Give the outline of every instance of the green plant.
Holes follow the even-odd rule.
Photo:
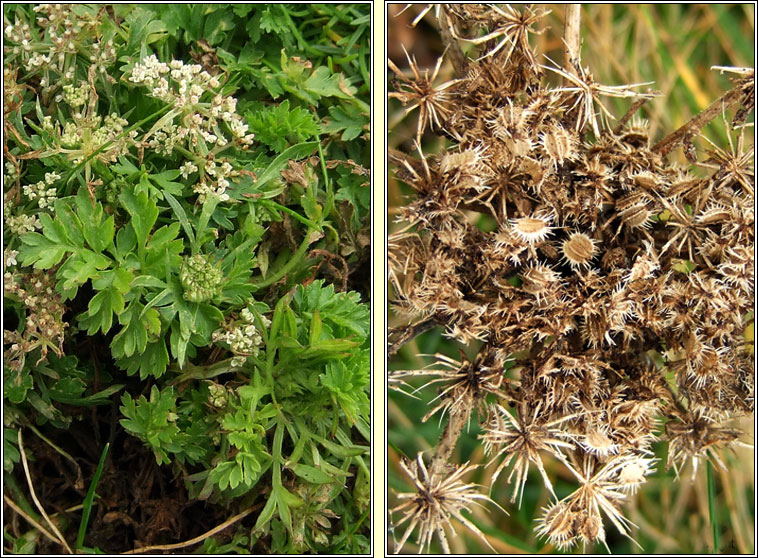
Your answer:
[[[368,552],[369,369],[368,242],[369,218],[369,5],[102,5],[5,5],[4,275],[6,312],[4,391],[5,407],[4,470],[14,476],[20,453],[14,442],[17,431],[37,425],[43,442],[69,454],[83,449],[64,433],[88,422],[99,443],[101,432],[110,439],[110,459],[96,468],[99,491],[116,487],[128,436],[140,442],[173,487],[166,498],[208,502],[218,524],[227,510],[256,509],[245,532],[203,546],[207,550]],[[190,524],[153,512],[151,522],[134,528],[147,543],[177,542],[154,533],[171,530],[179,538]],[[106,536],[89,545],[113,552],[124,550]],[[79,531],[76,547],[83,548],[84,531]]]
[[[418,62],[425,51],[417,39],[419,59],[401,50],[389,65],[396,126],[389,154],[396,176],[393,213],[402,223],[389,238],[389,274],[394,314],[390,334],[390,444],[392,541],[396,553],[416,544],[420,552],[541,551],[598,548],[632,550],[638,530],[634,522],[658,510],[630,505],[671,491],[649,481],[657,467],[659,480],[677,477],[686,466],[694,476],[703,460],[725,471],[728,450],[745,444],[734,419],[753,417],[752,326],[754,227],[754,148],[745,129],[754,105],[754,71],[745,64],[712,69],[733,74],[725,93],[664,136],[636,115],[661,95],[637,78],[632,85],[607,86],[591,73],[581,52],[579,5],[560,7],[566,22],[563,40],[534,39],[546,30],[547,8],[531,6],[431,4],[408,9],[405,20],[441,39],[445,59]],[[565,46],[561,63],[534,53],[533,44]],[[720,541],[715,498],[711,497],[713,537],[701,537],[713,549]],[[722,130],[721,147],[707,132],[695,139],[712,119]],[[509,515],[480,511],[510,498]],[[427,410],[401,404],[410,396],[428,402]],[[617,123],[610,108],[617,99],[626,99]],[[734,534],[741,521],[731,519]]]

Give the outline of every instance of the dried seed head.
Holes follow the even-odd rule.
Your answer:
[[[596,255],[596,250],[594,241],[584,233],[575,232],[566,240],[562,244],[563,259],[574,269],[581,267],[588,268],[592,259]]]
[[[560,549],[564,549],[569,547],[573,544],[575,536],[574,525],[576,518],[576,513],[571,511],[569,507],[564,502],[560,502],[549,508],[543,508],[544,515],[537,520],[536,533],[540,536],[547,537],[550,543],[556,546]]]
[[[511,222],[513,232],[518,238],[524,242],[531,244],[544,241],[551,232],[552,227],[550,227],[551,217],[547,216],[533,216],[514,219]]]

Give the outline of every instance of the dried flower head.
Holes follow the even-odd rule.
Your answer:
[[[486,454],[496,454],[492,461],[505,456],[493,475],[491,481],[493,485],[501,472],[513,462],[513,468],[507,480],[509,484],[516,473],[516,480],[511,502],[515,502],[518,496],[519,508],[530,462],[536,466],[547,488],[554,495],[552,484],[545,471],[540,452],[546,451],[559,456],[561,448],[573,449],[574,445],[567,440],[571,437],[557,427],[575,416],[569,415],[547,423],[541,413],[542,407],[540,403],[531,409],[527,404],[521,403],[517,418],[499,404],[492,409],[491,418],[484,432],[480,437],[483,441]]]
[[[421,552],[425,547],[428,552],[436,534],[444,553],[449,554],[450,550],[446,530],[451,534],[456,533],[451,519],[457,520],[478,536],[486,544],[491,547],[485,536],[472,522],[462,515],[462,511],[470,512],[474,505],[481,505],[481,501],[493,503],[488,496],[478,492],[478,485],[463,481],[463,477],[478,467],[467,463],[443,472],[430,471],[424,463],[421,453],[414,462],[409,463],[401,461],[400,466],[413,483],[415,492],[397,494],[397,497],[404,502],[392,509],[391,513],[402,513],[402,518],[394,525],[394,529],[407,522],[408,524],[401,538],[396,544],[394,552],[398,554],[414,530],[418,528],[417,543]]]
[[[602,86],[582,64],[578,30],[567,29],[564,64],[538,65],[527,40],[539,14],[535,8],[456,3],[435,12],[455,83],[443,91],[445,115],[433,124],[441,146],[438,156],[390,151],[399,178],[412,189],[412,200],[396,213],[407,223],[391,240],[390,279],[397,293],[398,316],[414,315],[420,322],[393,328],[392,337],[407,340],[425,324],[441,325],[445,336],[478,354],[468,359],[438,358],[439,370],[426,370],[441,387],[424,421],[438,411],[447,420],[431,461],[436,471],[453,458],[456,442],[467,424],[479,420],[481,442],[493,467],[492,484],[507,468],[512,501],[521,500],[530,464],[536,467],[549,493],[554,483],[548,459],[567,468],[581,484],[573,494],[547,507],[536,531],[560,548],[606,539],[607,520],[624,536],[631,537],[632,524],[623,517],[623,506],[654,468],[653,444],[663,442],[669,449],[668,465],[679,469],[687,460],[720,459],[713,448],[738,444],[737,428],[726,427],[728,418],[754,412],[754,356],[751,332],[754,295],[754,148],[744,125],[754,103],[754,71],[734,68],[734,85],[722,98],[654,145],[655,128],[636,113],[656,93],[636,89],[649,84]],[[708,144],[704,152],[693,140],[720,113],[726,126],[729,148]],[[628,99],[629,108],[616,124],[603,96]],[[687,164],[676,162],[668,154],[682,145]],[[398,84],[398,95],[408,94],[408,84]],[[461,49],[461,39],[480,48]],[[725,113],[737,108],[730,124]]]

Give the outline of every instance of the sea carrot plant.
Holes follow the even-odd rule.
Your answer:
[[[370,518],[369,262],[370,156],[369,5],[5,5],[4,10],[4,443],[5,493],[20,514],[4,526],[5,543],[15,552],[57,552],[73,545],[85,488],[97,468],[97,499],[88,498],[89,529],[75,548],[117,552],[155,545],[206,552],[283,553],[296,552],[367,553]],[[110,443],[107,460],[96,464],[106,443]],[[216,525],[227,527],[195,539]]]

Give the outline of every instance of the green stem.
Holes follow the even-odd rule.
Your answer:
[[[258,203],[261,205],[276,209],[280,211],[284,212],[290,215],[310,228],[316,230],[320,229],[320,226],[316,223],[304,217],[295,211],[283,205],[278,203],[271,200],[260,200]]]
[[[268,286],[278,281],[293,269],[297,264],[301,262],[307,250],[311,243],[311,228],[306,233],[304,238],[301,244],[286,264],[283,265],[277,272],[272,274],[267,278],[253,283],[252,288],[256,291]]]
[[[320,141],[318,144],[318,149],[326,194],[326,199],[323,214],[325,216],[329,216],[334,207],[334,198],[332,184],[327,174],[326,161],[321,143]]]
[[[712,554],[719,554],[719,534],[717,509],[715,503],[715,486],[713,478],[711,461],[709,459],[706,464],[706,465],[708,500],[709,513],[713,536],[713,547]]]

